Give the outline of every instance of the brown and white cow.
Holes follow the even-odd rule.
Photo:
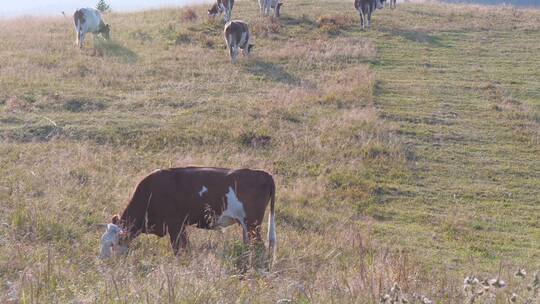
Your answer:
[[[214,17],[220,14],[224,13],[224,21],[227,22],[231,19],[233,6],[234,6],[234,0],[217,0],[208,11],[208,16],[210,17]]]
[[[100,12],[98,10],[91,8],[80,8],[82,9],[77,9],[73,15],[76,33],[76,43],[81,49],[83,46],[86,33],[101,34],[107,41],[110,37],[110,26],[104,23],[101,16]]]
[[[358,12],[360,16],[362,29],[364,29],[367,23],[367,27],[370,28],[371,26],[371,16],[373,12],[377,9],[381,9],[383,7],[381,1],[382,0],[355,0],[354,2],[354,6],[355,8]]]
[[[224,29],[224,34],[227,46],[231,58],[231,62],[235,65],[238,52],[238,49],[241,49],[244,56],[248,56],[251,52],[253,45],[250,40],[249,26],[246,22],[239,20],[234,20],[226,23]]]
[[[169,234],[171,244],[175,254],[187,246],[186,226],[194,226],[205,229],[222,229],[236,223],[242,227],[244,242],[262,241],[261,232],[262,223],[268,203],[270,202],[270,208],[268,233],[269,259],[273,258],[276,241],[275,214],[275,185],[272,176],[265,171],[246,169],[237,170],[205,167],[185,167],[157,170],[142,179],[137,186],[127,206],[121,216],[115,215],[102,238],[102,258],[110,257],[112,249],[117,252],[126,251],[129,242],[142,233],[154,234],[160,237]]]

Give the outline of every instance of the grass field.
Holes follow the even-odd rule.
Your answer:
[[[515,291],[518,303],[539,301],[527,287],[540,267],[540,10],[433,4],[406,4],[374,13],[372,31],[362,31],[350,1],[323,1],[289,0],[283,8],[280,21],[260,18],[256,1],[237,1],[232,16],[250,22],[255,45],[252,57],[231,66],[222,33],[223,22],[206,20],[206,7],[173,8],[130,13],[110,13],[104,16],[113,29],[109,42],[89,36],[82,52],[74,46],[75,34],[70,17],[29,17],[0,21],[0,273],[1,303],[312,303],[376,303],[396,282],[409,300],[421,304],[424,296],[438,303],[462,303],[472,298],[463,292],[463,279],[471,274],[483,278],[501,277],[508,285],[499,289],[492,287],[475,303],[507,303]],[[277,260],[270,273],[255,268],[245,271],[239,226],[222,233],[190,229],[190,251],[175,259],[166,238],[139,236],[126,259],[99,261],[99,237],[113,214],[121,212],[138,181],[154,169],[187,165],[262,168],[272,173],[277,183]],[[524,281],[512,275],[520,266],[528,271]]]

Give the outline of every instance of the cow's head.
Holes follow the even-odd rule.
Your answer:
[[[110,38],[110,25],[108,24],[104,24],[106,25],[103,25],[100,31],[103,37],[107,40],[111,39]]]
[[[208,16],[211,17],[215,17],[219,12],[219,8],[217,3],[214,3],[210,9],[208,11]]]
[[[244,56],[249,56],[252,50],[255,45],[253,44],[248,44],[243,50],[242,48],[242,52]]]
[[[276,9],[275,13],[276,17],[280,17],[280,9],[283,4],[284,3],[279,2],[277,5],[275,11]]]
[[[101,236],[101,243],[100,258],[104,259],[109,258],[113,255],[117,256],[126,254],[128,249],[128,242],[129,240],[127,232],[124,230],[120,224],[120,219],[118,215],[114,215],[111,223],[107,225],[105,233]]]

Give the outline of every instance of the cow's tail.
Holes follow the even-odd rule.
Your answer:
[[[273,263],[275,258],[276,244],[277,239],[276,237],[275,214],[275,193],[276,191],[274,182],[272,178],[271,182],[270,205],[270,210],[268,224],[268,245],[269,269]]]

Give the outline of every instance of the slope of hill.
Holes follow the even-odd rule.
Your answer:
[[[490,5],[497,5],[502,4],[520,6],[528,6],[532,7],[539,6],[540,4],[538,1],[534,0],[447,0],[444,2],[457,3],[462,3],[460,4],[469,3],[475,4]]]
[[[499,273],[509,284],[495,298],[502,303],[513,291],[527,292],[511,274],[520,265],[532,273],[539,267],[540,226],[538,220],[540,202],[540,11],[509,8],[428,4],[406,5],[375,12],[372,31],[362,32],[350,1],[320,1],[291,0],[286,2],[280,21],[260,19],[255,1],[238,1],[232,16],[250,21],[256,46],[252,57],[231,66],[222,37],[222,21],[207,22],[204,7],[169,9],[106,15],[114,38],[109,42],[91,38],[83,51],[74,48],[74,32],[70,18],[22,18],[0,22],[0,246],[0,272],[4,302],[39,303],[43,302],[252,303],[290,299],[297,303],[374,302],[396,282],[410,297],[413,293],[452,303],[463,301],[463,278],[472,273],[482,276]],[[271,273],[246,269],[239,228],[228,229],[224,234],[190,229],[190,252],[177,259],[172,256],[167,238],[138,237],[127,259],[103,262],[97,259],[102,224],[121,211],[138,180],[156,168],[191,164],[230,167],[259,167],[273,173],[278,185],[277,220],[278,246],[277,261]]]

